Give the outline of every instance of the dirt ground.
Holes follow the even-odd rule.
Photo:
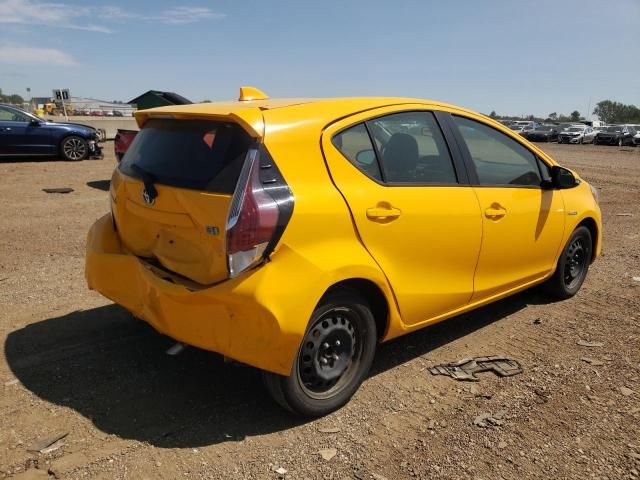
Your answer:
[[[564,165],[576,169],[600,190],[604,221],[604,254],[592,267],[581,292],[571,300],[551,304],[535,289],[381,346],[372,373],[349,404],[336,413],[315,421],[300,421],[281,410],[268,398],[255,369],[223,362],[219,356],[191,348],[175,358],[163,353],[173,343],[96,293],[87,290],[83,275],[84,239],[91,222],[108,210],[107,187],[115,163],[110,142],[105,144],[105,160],[79,162],[0,162],[0,340],[0,477],[31,478],[167,479],[184,478],[231,479],[486,479],[640,479],[640,281],[632,279],[640,276],[640,148],[549,144],[543,147]],[[484,373],[479,383],[463,383],[428,373],[431,366],[473,355],[508,355],[522,362],[524,373],[507,379]],[[29,451],[38,441],[67,434],[48,454]],[[473,422],[482,413],[490,413],[501,424],[482,428]],[[43,193],[42,187],[68,187],[75,191],[65,195]],[[335,456],[326,461],[319,452],[335,448]],[[603,344],[591,347],[578,345],[579,339]]]

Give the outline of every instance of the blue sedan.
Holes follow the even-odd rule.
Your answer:
[[[79,124],[50,122],[12,106],[0,104],[0,157],[18,157],[51,156],[61,157],[67,160],[76,161],[101,155],[101,149],[98,143],[98,134],[94,128]]]

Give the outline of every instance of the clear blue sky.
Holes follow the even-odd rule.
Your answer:
[[[341,96],[364,95],[407,96],[435,99],[454,103],[487,113],[494,109],[500,114],[529,114],[568,113],[575,109],[582,113],[604,98],[640,105],[640,0],[544,0],[528,1],[496,0],[394,0],[339,0],[331,1],[259,0],[188,0],[79,2],[72,0],[0,0],[0,87],[4,92],[24,94],[28,85],[35,96],[47,96],[54,87],[69,87],[73,95],[126,101],[149,89],[172,90],[195,101],[234,98],[240,85],[255,85],[272,96]]]

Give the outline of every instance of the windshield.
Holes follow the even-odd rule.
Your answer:
[[[611,127],[607,127],[606,130],[608,132],[620,132],[622,128],[619,126],[609,126]]]
[[[572,132],[581,132],[585,129],[578,127],[570,127],[572,128],[568,128],[567,131]]]
[[[510,129],[514,130],[517,130],[522,129],[522,125],[517,125],[517,124],[516,125],[512,125],[511,124]]]
[[[150,119],[136,136],[124,157],[119,168],[126,175],[138,178],[146,177],[160,184],[220,193],[233,193],[246,154],[252,142],[251,138],[242,128],[235,124],[196,120]]]
[[[537,128],[537,130],[542,131],[550,131],[555,127],[547,126],[541,126]]]

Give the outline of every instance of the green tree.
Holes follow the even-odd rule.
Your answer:
[[[496,114],[495,110],[492,110],[490,114],[489,113],[489,117],[493,119],[497,118],[497,112]]]
[[[619,102],[608,100],[604,100],[597,103],[594,109],[593,114],[598,116],[599,119],[607,123],[633,123],[640,122],[640,109],[633,105],[626,105]]]
[[[580,113],[576,110],[574,110],[570,115],[570,117],[571,121],[576,122],[580,120]]]
[[[557,121],[558,117],[558,114],[555,112],[553,112],[548,115],[548,119],[552,121]]]

